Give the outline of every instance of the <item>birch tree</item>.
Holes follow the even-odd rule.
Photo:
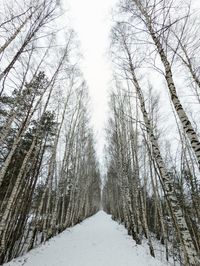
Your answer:
[[[178,21],[181,20],[181,16],[171,20],[171,17],[173,17],[172,10],[174,8],[174,1],[163,1],[162,3],[159,1],[152,1],[146,2],[137,0],[135,1],[126,1],[124,6],[121,7],[131,16],[138,18],[145,27],[146,32],[149,34],[154,44],[159,55],[164,68],[164,75],[172,102],[184,130],[190,142],[192,148],[197,158],[199,166],[200,164],[200,143],[199,138],[197,133],[194,129],[191,122],[182,105],[177,94],[177,90],[173,76],[173,72],[170,58],[169,58],[165,49],[166,41],[166,37],[168,33],[168,29]]]
[[[181,250],[184,257],[184,261],[185,265],[198,265],[197,248],[186,217],[182,207],[181,202],[177,196],[177,193],[173,186],[174,180],[168,169],[161,153],[156,134],[155,133],[147,109],[143,93],[143,90],[137,77],[139,66],[137,55],[137,47],[133,47],[134,39],[131,34],[131,27],[124,25],[127,24],[123,22],[117,24],[113,31],[113,36],[114,40],[111,47],[117,45],[117,50],[113,53],[115,58],[114,62],[116,66],[118,66],[119,71],[115,75],[120,75],[128,84],[128,92],[131,86],[133,91],[135,89],[135,94],[138,100],[144,124],[141,124],[145,129],[150,147],[150,154],[155,164],[154,167],[156,169],[161,185],[163,191],[167,201],[166,203],[177,234],[181,245]],[[165,241],[166,243],[166,231],[163,224],[162,212],[159,206],[157,207],[162,220],[161,224]],[[143,215],[144,233],[147,232],[145,228],[146,221]],[[144,209],[144,195],[141,199],[142,209]],[[127,116],[133,119],[129,111]],[[157,193],[155,189],[154,181],[152,180],[154,187],[154,192]],[[128,207],[126,201],[124,206]],[[126,126],[123,126],[123,130],[125,130]],[[123,184],[119,184],[119,187],[123,186]],[[121,119],[125,120],[125,116]],[[130,157],[134,155],[129,154]],[[115,208],[114,206],[110,209]],[[119,169],[119,167],[115,166]]]
[[[1,106],[0,129],[1,127],[0,142],[1,151],[0,159],[0,263],[6,262],[24,253],[73,225],[79,222],[98,211],[100,204],[100,174],[94,148],[94,137],[89,125],[88,111],[89,105],[89,100],[86,83],[77,63],[80,59],[75,32],[69,28],[65,31],[65,37],[62,44],[59,43],[59,31],[54,20],[60,16],[58,1],[22,1],[21,8],[17,9],[18,4],[10,0],[5,6],[6,11],[11,10],[11,16],[5,11],[5,17],[1,18],[0,31],[10,29],[9,34],[4,37],[1,48],[1,83],[2,87],[0,100]]]

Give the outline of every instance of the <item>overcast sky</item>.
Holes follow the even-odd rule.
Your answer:
[[[92,122],[95,131],[97,142],[97,152],[101,155],[104,144],[104,131],[108,108],[107,104],[108,100],[108,96],[107,92],[109,87],[109,83],[112,77],[112,73],[110,73],[109,62],[107,54],[109,43],[109,34],[111,26],[111,15],[110,15],[112,7],[116,4],[117,0],[83,0],[85,1],[77,0],[67,0],[66,7],[69,7],[69,11],[66,16],[70,16],[72,26],[77,33],[80,41],[80,48],[83,55],[82,71],[89,87],[92,109]]]

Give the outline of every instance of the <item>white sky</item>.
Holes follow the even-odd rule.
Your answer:
[[[112,73],[110,72],[109,61],[106,54],[108,50],[109,42],[109,36],[111,25],[111,10],[117,1],[118,0],[67,0],[66,4],[69,6],[69,11],[66,15],[71,17],[71,22],[73,29],[77,32],[81,45],[80,49],[84,57],[81,69],[88,85],[91,99],[92,109],[92,123],[94,127],[97,143],[97,154],[101,157],[104,144],[104,131],[108,108],[108,93],[109,83],[112,77]]]

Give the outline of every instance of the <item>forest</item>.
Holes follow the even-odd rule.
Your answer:
[[[89,116],[87,109],[88,96],[87,87],[78,65],[78,52],[76,46],[76,37],[74,31],[68,28],[61,47],[58,42],[59,32],[55,22],[60,16],[59,7],[55,0],[44,1],[23,1],[21,10],[13,0],[10,5],[5,3],[5,16],[1,22],[0,28],[1,34],[1,72],[0,76],[1,84],[1,135],[0,139],[1,147],[1,160],[0,183],[1,187],[0,200],[0,263],[7,261],[29,250],[72,225],[77,223],[94,213],[99,208],[100,188],[100,177],[97,162],[95,156],[93,134],[88,122]]]
[[[82,57],[77,34],[70,26],[61,27],[62,17],[69,15],[63,11],[62,2],[55,0],[0,0],[1,9],[0,26],[0,210],[0,265],[24,254],[103,209],[116,222],[123,225],[137,245],[148,243],[149,253],[153,258],[157,257],[155,241],[164,249],[162,256],[168,265],[200,266],[200,91],[200,69],[199,65],[200,47],[199,28],[200,24],[199,12],[195,7],[195,0],[119,0],[112,12],[112,26],[110,31],[109,58],[112,69],[111,84],[109,91],[107,122],[105,128],[105,143],[102,166],[96,150],[97,141],[91,121],[91,102],[89,89],[81,65]]]

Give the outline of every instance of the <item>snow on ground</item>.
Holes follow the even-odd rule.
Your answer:
[[[65,231],[39,247],[32,250],[29,253],[6,264],[3,266],[23,266],[21,265],[30,266],[166,266],[166,264],[155,259],[150,256],[147,247],[140,246],[136,245],[132,238],[128,236],[125,228],[121,225],[111,219],[111,216],[102,211],[100,211],[95,215],[87,219],[81,223]]]

